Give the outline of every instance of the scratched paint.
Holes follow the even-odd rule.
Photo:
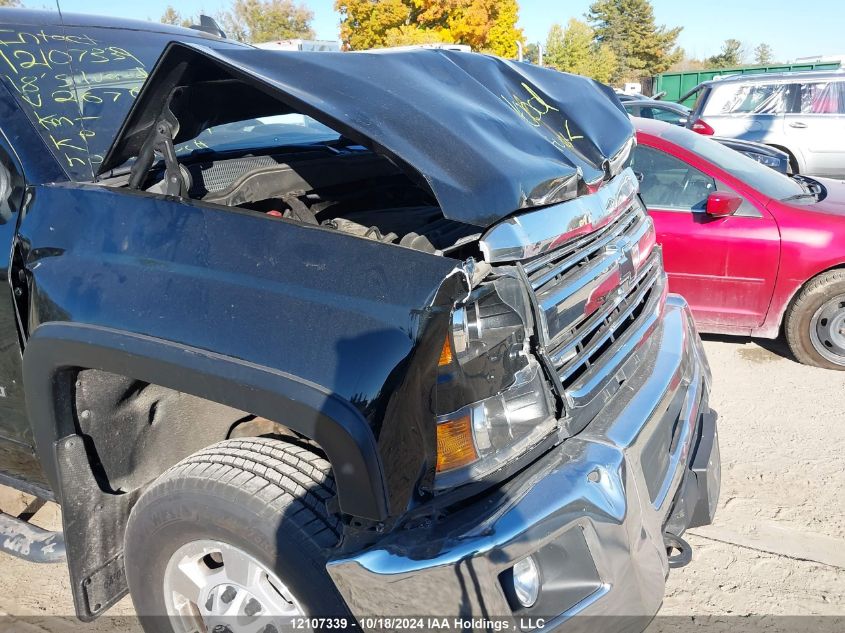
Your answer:
[[[553,122],[549,122],[547,115],[551,112],[561,112],[558,108],[550,105],[527,83],[521,81],[521,86],[525,91],[527,95],[519,95],[513,92],[509,97],[501,96],[511,109],[522,119],[533,127],[538,128],[544,127],[549,134],[549,141],[560,150],[573,150],[575,141],[583,139],[583,135],[574,134],[570,129],[569,119],[563,119],[563,124],[561,128],[556,128]]]

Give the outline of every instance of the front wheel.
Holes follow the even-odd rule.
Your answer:
[[[194,454],[167,471],[146,490],[132,511],[125,536],[126,573],[132,599],[144,629],[149,633],[182,633],[219,630],[266,632],[281,631],[292,616],[348,616],[348,612],[325,568],[329,552],[339,541],[340,529],[338,519],[327,511],[326,502],[334,493],[334,481],[327,461],[307,448],[265,438],[226,440]]]
[[[838,370],[845,370],[845,270],[834,270],[820,275],[809,282],[799,293],[787,312],[785,320],[785,331],[788,344],[795,357],[802,363],[819,367]]]

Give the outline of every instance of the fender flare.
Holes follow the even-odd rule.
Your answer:
[[[334,471],[340,511],[354,516],[379,521],[386,519],[388,506],[383,470],[376,443],[367,421],[352,404],[320,386],[287,373],[239,359],[148,336],[92,325],[50,321],[36,328],[27,342],[23,358],[23,373],[27,407],[33,431],[37,453],[58,501],[63,500],[56,449],[57,441],[76,433],[73,421],[73,402],[66,397],[70,391],[62,388],[62,377],[75,368],[97,369],[134,378],[197,396],[277,421],[317,442],[326,453]]]

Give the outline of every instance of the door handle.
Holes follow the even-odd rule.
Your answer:
[[[789,126],[794,128],[803,129],[807,128],[807,126],[805,123],[798,121],[794,121],[789,123]]]

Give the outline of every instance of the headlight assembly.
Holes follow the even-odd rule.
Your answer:
[[[750,151],[742,152],[747,156],[764,165],[771,168],[778,168],[781,163],[781,159],[777,157]]]
[[[527,298],[522,284],[515,278],[501,277],[494,281],[480,286],[463,305],[456,307],[453,313],[451,330],[440,356],[436,394],[437,424],[437,457],[435,485],[437,489],[449,488],[487,475],[527,450],[556,428],[555,408],[540,365],[529,352],[530,317]]]

